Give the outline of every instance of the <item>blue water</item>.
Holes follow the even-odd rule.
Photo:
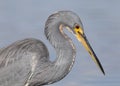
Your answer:
[[[96,53],[102,64],[105,70],[106,74],[105,76],[103,75],[91,59],[89,55],[79,42],[70,34],[71,38],[72,37],[77,49],[77,53],[76,62],[72,70],[69,74],[69,75],[59,82],[49,86],[120,86],[120,33],[120,0],[58,0],[26,0],[0,0],[0,47],[4,47],[12,43],[17,40],[23,39],[29,37],[37,38],[40,39],[48,46],[51,58],[53,60],[56,54],[51,51],[55,51],[54,50],[44,36],[44,24],[48,16],[52,13],[61,10],[71,10],[77,13],[80,17],[83,23],[85,32],[87,36],[87,37]]]

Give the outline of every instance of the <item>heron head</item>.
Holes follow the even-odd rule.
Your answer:
[[[93,50],[86,37],[84,32],[82,23],[78,15],[70,11],[66,12],[63,11],[62,14],[61,12],[62,18],[60,19],[65,20],[63,22],[66,28],[73,33],[78,40],[79,41],[80,41],[88,52],[92,58],[94,62],[95,62],[102,72],[104,74],[105,74],[104,70],[101,64]]]
[[[50,16],[49,17],[46,23],[45,28],[45,33],[48,38],[52,32],[53,34],[53,31],[57,31],[58,33],[58,29],[52,27],[59,27],[59,29],[61,25],[66,28],[75,35],[75,36],[78,40],[79,41],[81,42],[92,58],[97,65],[103,73],[104,74],[105,74],[101,64],[93,50],[88,41],[86,37],[84,32],[82,23],[78,15],[75,13],[71,11],[60,11],[56,13],[55,13]],[[61,28],[60,31],[62,31]],[[55,30],[50,30],[53,29]]]

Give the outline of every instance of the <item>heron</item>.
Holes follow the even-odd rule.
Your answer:
[[[54,83],[63,79],[71,70],[75,61],[76,53],[76,49],[73,43],[71,38],[65,33],[64,29],[66,29],[72,33],[78,40],[80,42],[81,42],[92,58],[102,72],[104,74],[105,74],[104,70],[101,64],[88,41],[86,36],[84,32],[83,25],[81,21],[81,20],[77,14],[71,11],[59,11],[55,13],[54,13],[48,17],[47,22],[46,20],[44,32],[47,40],[49,40],[50,44],[52,45],[56,52],[56,59],[53,61],[50,60],[49,53],[47,48],[45,44],[41,41],[37,39],[33,38],[28,38],[21,40],[19,40],[4,48],[0,49],[0,86],[39,86],[48,85]]]

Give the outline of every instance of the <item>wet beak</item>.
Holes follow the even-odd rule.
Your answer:
[[[93,60],[97,65],[100,69],[105,76],[105,74],[104,70],[101,64],[93,50],[88,41],[82,29],[79,27],[80,28],[75,28],[74,31],[75,31],[75,35],[77,38],[83,45],[88,52],[92,58]]]

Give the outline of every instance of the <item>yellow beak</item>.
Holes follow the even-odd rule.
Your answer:
[[[105,76],[105,74],[104,70],[101,64],[93,50],[88,41],[82,29],[79,27],[80,28],[75,28],[74,31],[75,31],[75,35],[80,42],[82,43],[85,48],[89,53],[93,60],[97,65],[100,69]]]

